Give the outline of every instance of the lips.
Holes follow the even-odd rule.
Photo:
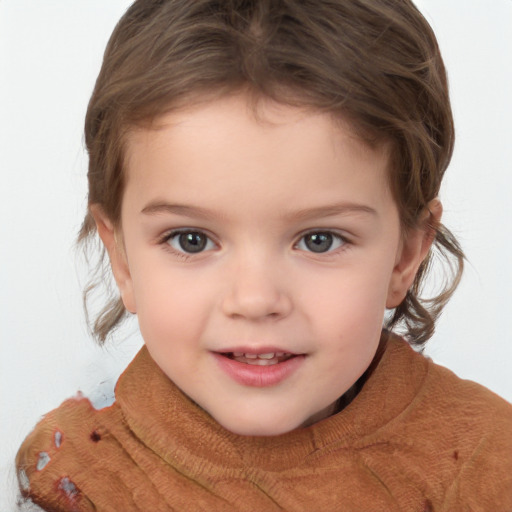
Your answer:
[[[245,352],[231,352],[223,355],[238,362],[258,366],[269,366],[281,363],[295,356],[295,354],[283,352],[250,353]]]
[[[258,387],[266,387],[276,385],[286,379],[300,367],[305,358],[305,354],[297,354],[275,350],[264,349],[262,352],[246,351],[242,349],[231,351],[213,353],[221,369],[230,377],[238,383],[245,386]]]

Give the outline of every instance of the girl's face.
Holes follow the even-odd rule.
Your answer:
[[[137,314],[143,339],[157,364],[180,389],[228,430],[242,435],[277,435],[318,421],[332,414],[334,402],[354,384],[371,362],[379,342],[385,306],[395,307],[402,299],[429,244],[422,231],[401,240],[398,212],[387,183],[388,148],[371,149],[355,137],[348,126],[334,122],[330,116],[261,100],[257,117],[242,94],[164,116],[158,129],[133,131],[128,140],[126,186],[122,205],[121,230],[116,237],[109,222],[98,209],[94,211],[100,234],[107,247],[126,309]]]

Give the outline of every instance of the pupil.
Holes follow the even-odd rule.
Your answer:
[[[192,232],[190,233],[184,233],[179,236],[179,241],[181,248],[185,251],[190,253],[194,253],[201,252],[205,248],[207,241],[206,236],[200,233]]]
[[[317,233],[315,234],[307,235],[305,241],[306,246],[313,252],[319,253],[328,251],[331,247],[333,242],[333,236],[328,233]]]

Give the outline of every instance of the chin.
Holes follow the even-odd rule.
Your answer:
[[[273,436],[278,436],[289,432],[298,428],[302,425],[302,422],[292,423],[288,421],[282,422],[276,422],[274,421],[270,423],[262,422],[253,418],[251,419],[243,419],[238,417],[230,421],[219,421],[219,419],[215,418],[217,422],[221,424],[225,429],[237,435],[244,436],[264,436],[268,437]]]

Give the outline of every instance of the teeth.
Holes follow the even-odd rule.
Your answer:
[[[254,365],[265,366],[277,364],[292,357],[292,354],[281,352],[263,353],[259,354],[251,353],[236,352],[232,352],[231,357],[235,360],[242,363]]]
[[[264,366],[268,366],[276,364],[280,363],[278,362],[280,361],[276,358],[268,359],[262,359],[258,358],[252,359],[248,359],[241,357],[243,358],[236,358],[237,361],[240,362],[251,365]]]
[[[256,359],[260,358],[261,359],[268,360],[272,359],[276,357],[284,357],[285,353],[284,352],[272,353],[257,354],[251,353],[233,352],[232,355],[235,358],[245,357],[247,359]]]
[[[248,363],[251,364],[255,364],[261,366],[273,365],[278,363],[279,361],[276,359],[259,359],[259,358],[253,363]]]

